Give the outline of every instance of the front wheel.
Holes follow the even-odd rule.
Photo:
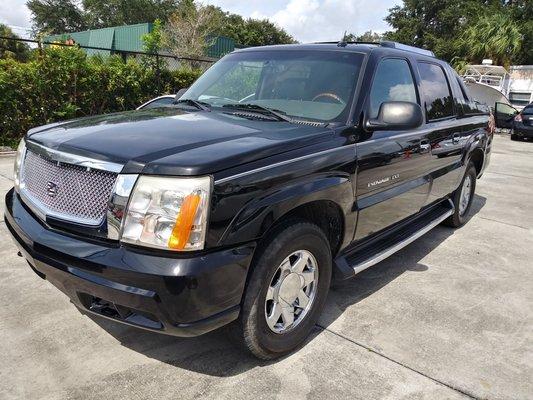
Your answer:
[[[257,357],[264,359],[274,359],[292,351],[304,341],[313,328],[323,308],[330,285],[332,266],[332,258],[329,244],[322,230],[316,225],[302,221],[294,221],[275,230],[266,241],[252,267],[251,275],[244,298],[239,324],[239,334],[246,347]]]
[[[474,196],[477,176],[475,167],[473,163],[469,163],[460,185],[458,189],[453,193],[452,198],[455,208],[454,214],[444,221],[444,224],[456,228],[462,226],[467,220],[471,207]]]

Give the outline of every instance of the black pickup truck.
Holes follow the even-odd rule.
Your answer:
[[[31,129],[20,143],[15,164],[15,187],[6,196],[5,223],[33,271],[63,291],[80,310],[145,329],[178,336],[196,336],[230,323],[243,342],[254,355],[267,359],[283,355],[300,345],[313,327],[323,307],[332,280],[344,280],[381,261],[441,223],[457,228],[467,220],[477,180],[489,162],[492,138],[492,117],[487,109],[470,100],[462,82],[450,66],[427,51],[390,42],[372,44],[339,42],[250,48],[230,53],[205,72],[172,106],[85,118]]]

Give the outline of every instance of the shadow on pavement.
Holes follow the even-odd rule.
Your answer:
[[[182,338],[153,333],[90,315],[86,315],[127,348],[176,367],[208,375],[222,377],[238,375],[253,368],[266,366],[277,361],[266,362],[256,359],[230,340],[231,329],[226,327],[195,338]],[[341,316],[344,310],[371,295],[407,271],[425,272],[429,267],[418,262],[455,232],[448,227],[436,227],[436,228],[390,258],[358,274],[355,278],[336,285],[330,292],[325,308],[318,325],[325,329]],[[486,202],[486,197],[475,195],[470,213],[470,219],[482,209]],[[317,337],[321,330],[317,327],[308,339],[307,343]]]

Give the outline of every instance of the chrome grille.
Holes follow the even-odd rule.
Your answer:
[[[27,196],[32,203],[44,213],[65,220],[92,225],[98,225],[103,221],[107,208],[107,204],[113,188],[117,175],[116,173],[50,160],[28,149],[26,153],[22,169],[22,193]]]

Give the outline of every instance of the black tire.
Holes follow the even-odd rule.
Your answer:
[[[322,230],[314,224],[299,220],[295,220],[282,225],[266,238],[258,252],[252,267],[251,274],[244,296],[241,313],[236,325],[237,333],[242,344],[254,355],[259,358],[268,360],[280,357],[294,350],[303,343],[313,328],[323,308],[329,289],[332,271],[332,258],[329,243]],[[309,309],[296,326],[284,333],[276,333],[268,326],[265,311],[266,298],[268,288],[274,275],[285,258],[298,250],[305,250],[311,253],[315,258],[319,272],[314,301],[310,303]]]
[[[512,141],[517,141],[521,139],[515,134],[510,134],[512,135],[510,137]]]
[[[461,227],[467,221],[468,217],[472,204],[475,192],[477,175],[476,174],[476,169],[473,163],[471,161],[467,167],[461,183],[457,189],[453,193],[451,198],[454,204],[455,208],[454,214],[444,221],[444,225],[456,228]],[[461,214],[460,207],[460,202],[463,185],[465,184],[465,180],[469,178],[470,179],[471,185],[470,195],[467,206]]]

